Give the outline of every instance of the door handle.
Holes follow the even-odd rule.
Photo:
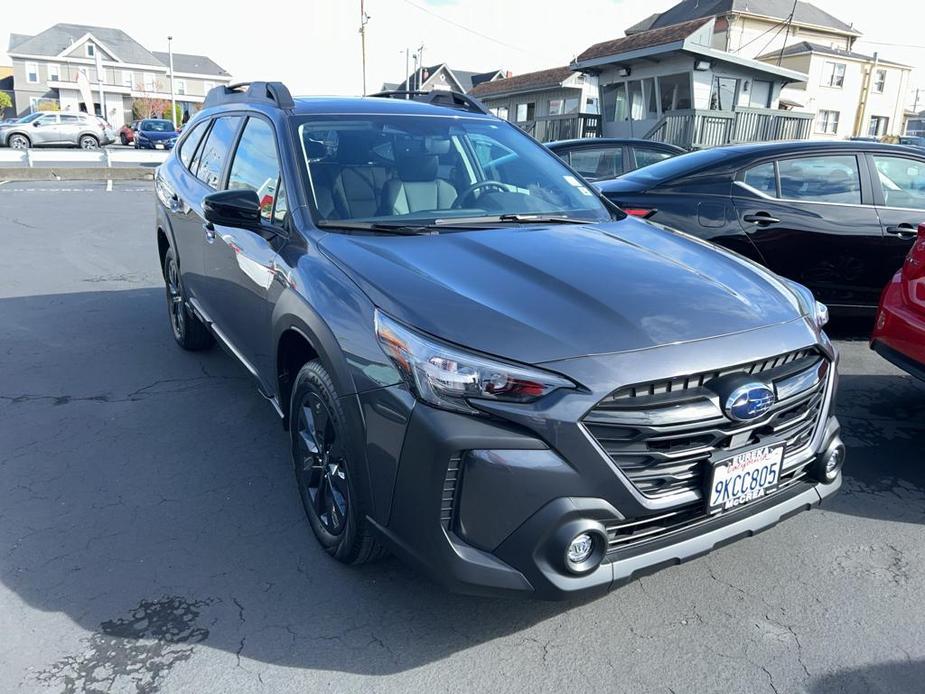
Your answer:
[[[216,233],[213,226],[210,222],[202,223],[202,227],[205,233],[206,239],[208,243],[213,243],[216,237]]]
[[[774,224],[781,222],[778,218],[772,217],[769,213],[763,212],[759,212],[755,214],[748,214],[743,216],[743,221],[750,223],[761,225]]]
[[[891,226],[887,226],[885,230],[887,234],[895,235],[902,239],[912,239],[917,233],[917,232],[914,226],[908,223],[900,223],[902,224]]]

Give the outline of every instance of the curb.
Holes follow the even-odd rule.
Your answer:
[[[22,167],[0,167],[0,180],[19,181],[67,181],[82,180],[89,181],[112,180],[153,180],[154,169],[150,167],[125,167],[111,168],[89,167],[57,168],[51,167],[36,167],[32,168]]]

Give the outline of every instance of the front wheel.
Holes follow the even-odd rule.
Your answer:
[[[79,143],[80,148],[86,150],[98,150],[100,146],[99,141],[94,137],[89,135],[85,135],[80,138]]]
[[[171,247],[165,255],[164,266],[164,274],[166,286],[166,299],[172,333],[177,343],[185,350],[196,351],[205,349],[212,346],[214,339],[212,335],[202,322],[187,308],[176,257]]]
[[[340,400],[329,375],[318,360],[303,365],[295,379],[290,405],[290,430],[292,455],[298,487],[304,509],[317,540],[332,557],[346,564],[361,564],[380,557],[384,552],[366,518],[362,504],[356,492],[355,467],[348,452],[346,422]]]
[[[11,149],[18,150],[25,150],[29,148],[31,143],[25,135],[15,134],[10,136],[8,141],[8,145]]]
[[[124,133],[120,133],[120,141],[121,145],[126,146],[129,144],[128,140],[125,134]]]

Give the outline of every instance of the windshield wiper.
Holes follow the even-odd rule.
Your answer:
[[[433,228],[429,225],[415,224],[397,224],[378,222],[360,222],[354,221],[320,220],[316,224],[319,228],[330,229],[373,231],[407,236],[431,233],[435,233]]]
[[[436,219],[433,224],[434,227],[451,226],[449,227],[489,225],[500,223],[509,223],[528,224],[532,223],[553,224],[589,224],[594,222],[589,220],[562,215],[534,214],[520,214],[508,213],[508,214],[453,218]]]

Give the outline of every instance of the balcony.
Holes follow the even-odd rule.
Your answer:
[[[541,142],[549,142],[568,139],[601,137],[601,116],[594,114],[566,114],[564,115],[542,116],[533,120],[517,123],[520,128]]]
[[[732,112],[696,109],[667,112],[644,137],[647,139],[676,145],[688,149],[698,149],[736,143],[809,139],[814,114],[773,109],[751,108],[739,108]]]

